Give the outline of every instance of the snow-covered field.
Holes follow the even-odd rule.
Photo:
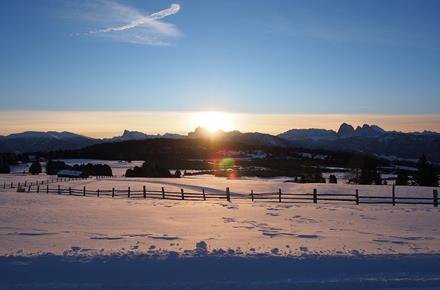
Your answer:
[[[190,191],[205,189],[207,193],[223,193],[227,186],[231,189],[232,201],[181,201],[100,197],[79,197],[53,194],[21,193],[0,189],[0,289],[56,288],[121,289],[129,288],[142,289],[392,289],[440,289],[440,209],[426,205],[392,205],[316,204],[283,204],[234,198],[240,195],[247,195],[251,189],[257,192],[277,191],[279,187],[288,192],[311,192],[314,187],[320,192],[334,193],[353,192],[357,187],[362,194],[390,194],[392,186],[367,186],[283,183],[283,179],[252,179],[232,180],[205,176],[177,179],[116,178],[99,180],[91,179],[60,183],[62,187],[101,189],[125,189],[129,186],[138,190],[144,185],[149,189],[158,189],[162,186],[170,190],[183,189]],[[397,194],[432,196],[432,188],[397,187]],[[0,181],[20,181],[29,180],[30,176],[12,175],[0,175]]]

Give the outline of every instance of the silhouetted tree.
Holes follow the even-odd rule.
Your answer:
[[[112,170],[110,166],[106,164],[93,164],[89,163],[87,164],[79,164],[81,165],[76,164],[72,167],[70,167],[74,170],[81,171],[85,173],[90,176],[112,176]]]
[[[416,172],[415,177],[415,181],[418,185],[423,186],[430,186],[437,187],[438,185],[438,178],[436,170],[434,166],[429,162],[424,154],[423,153],[417,164],[418,171]]]
[[[31,173],[33,175],[37,175],[41,173],[42,172],[42,168],[40,163],[37,161],[33,161],[29,169],[29,173]]]
[[[49,175],[55,175],[60,171],[64,169],[68,169],[70,167],[64,163],[66,162],[60,161],[56,161],[48,160],[47,164],[46,165],[46,174]]]
[[[355,184],[359,183],[360,172],[359,168],[355,168],[351,171],[351,175],[349,179],[348,180],[348,181],[350,184],[355,183]]]
[[[319,167],[313,166],[307,166],[303,168],[303,173],[300,178],[299,183],[325,183],[325,178],[322,177],[322,173]]]
[[[367,184],[365,185],[371,184],[373,183],[378,185],[382,184],[382,180],[379,172],[377,168],[377,164],[376,160],[370,158],[366,158],[360,169],[360,175],[359,175],[357,183],[362,184]]]
[[[4,173],[10,173],[10,168],[8,163],[4,158],[0,158],[0,173],[6,174]]]
[[[384,184],[383,182],[383,178],[382,180],[380,172],[376,169],[376,173],[373,181],[375,185],[378,185],[387,184],[385,179]]]
[[[337,184],[337,177],[336,176],[332,174],[332,175],[329,176],[329,183]]]
[[[161,167],[153,163],[148,162],[144,162],[142,166],[140,167],[136,166],[132,169],[128,169],[126,172],[125,176],[128,177],[173,177],[173,176],[168,169],[164,168]]]
[[[408,185],[409,183],[409,178],[407,172],[403,170],[399,170],[397,174],[397,176],[395,184],[398,185]]]

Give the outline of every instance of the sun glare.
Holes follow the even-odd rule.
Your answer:
[[[194,113],[191,126],[193,128],[197,127],[201,127],[213,132],[220,130],[227,131],[233,130],[233,118],[232,114],[225,113],[221,112],[214,112],[211,111],[207,112],[200,112]]]

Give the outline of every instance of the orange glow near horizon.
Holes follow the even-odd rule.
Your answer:
[[[149,134],[177,133],[185,135],[189,132],[200,126],[212,131],[219,129],[226,131],[237,130],[244,132],[257,132],[273,134],[278,134],[294,128],[302,129],[307,128],[337,129],[343,121],[356,127],[365,123],[378,125],[387,130],[392,130],[408,132],[428,130],[440,132],[440,115],[381,115],[319,114],[268,114],[246,113],[206,112],[162,112],[124,111],[0,111],[0,135],[4,135],[26,131],[67,131],[92,137],[102,138],[121,135],[124,129],[143,132]]]
[[[198,127],[204,128],[213,133],[220,130],[226,131],[230,131],[235,129],[234,119],[232,114],[220,112],[208,111],[206,112],[199,112],[193,113],[193,115],[190,126],[190,129]]]

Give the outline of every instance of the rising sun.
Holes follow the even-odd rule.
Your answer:
[[[210,111],[206,112],[200,112],[194,113],[191,126],[192,128],[197,127],[201,127],[213,132],[220,130],[227,131],[233,130],[233,118],[232,114],[221,112]]]

